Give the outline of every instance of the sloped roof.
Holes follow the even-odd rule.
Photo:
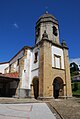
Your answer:
[[[2,74],[0,74],[0,83],[7,83],[15,81],[19,81],[18,73],[16,72],[12,73]]]
[[[4,77],[7,78],[5,77],[10,78],[19,78],[19,73],[18,72],[14,72],[12,73],[0,74],[1,77]]]
[[[42,15],[41,15],[36,23],[37,26],[39,23],[46,22],[52,22],[58,24],[58,20],[51,14],[50,14],[47,12],[46,12]]]
[[[51,13],[50,15],[47,11],[42,15],[41,15],[39,19],[44,18],[50,18],[50,17],[56,20],[56,19]]]

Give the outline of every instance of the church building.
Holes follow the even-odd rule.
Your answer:
[[[59,27],[57,19],[52,15],[47,12],[45,12],[38,20],[36,23],[35,30],[35,43],[33,47],[25,46],[9,61],[7,62],[0,63],[0,96],[3,97],[16,97],[14,96],[21,97],[34,97],[35,99],[40,98],[40,99],[47,98],[65,98],[72,97],[71,83],[70,76],[69,60],[68,53],[68,48],[64,40],[61,44],[60,45],[59,35]]]

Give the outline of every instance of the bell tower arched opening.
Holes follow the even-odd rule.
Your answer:
[[[53,82],[53,95],[56,100],[57,98],[58,100],[59,96],[63,96],[64,94],[64,88],[63,84],[64,84],[62,79],[60,77],[56,77]]]

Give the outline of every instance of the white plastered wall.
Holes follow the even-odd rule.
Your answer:
[[[10,64],[12,64],[22,57],[24,53],[24,51],[21,51],[17,56],[10,61]]]
[[[2,63],[4,64],[0,64],[0,73],[4,74],[5,70],[5,68],[9,67],[9,63]]]
[[[34,77],[39,77],[39,64],[40,60],[39,62],[40,57],[40,53],[39,46],[33,49],[33,51],[31,61],[31,77],[30,84],[31,84]],[[38,53],[37,61],[38,62],[34,63],[35,55],[34,55],[37,51]]]
[[[26,89],[30,89],[30,85],[31,73],[31,65],[30,67],[31,63],[31,54],[32,54],[30,50],[27,50],[27,55],[25,59],[24,60],[24,68],[22,72],[22,84],[21,88]]]
[[[30,89],[31,87],[30,86],[34,77],[37,77],[35,76],[39,77],[39,56],[40,54],[38,46],[37,48],[34,48],[33,51],[29,50],[27,50],[27,55],[25,59],[24,60],[24,68],[22,72],[22,84],[21,88],[26,89]],[[38,52],[37,62],[35,63],[34,64],[35,54],[34,56],[35,52]]]

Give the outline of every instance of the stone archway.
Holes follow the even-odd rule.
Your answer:
[[[37,99],[39,95],[39,78],[38,77],[34,77],[32,82],[33,86],[34,98]]]
[[[64,84],[63,81],[60,77],[56,77],[53,82],[53,95],[56,100],[57,98],[58,100],[59,96],[63,96],[64,95],[64,91],[63,84]]]

